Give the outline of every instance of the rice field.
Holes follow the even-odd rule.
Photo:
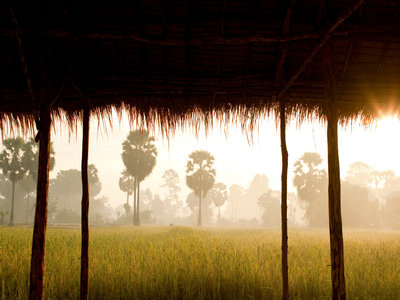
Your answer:
[[[281,299],[280,250],[280,232],[276,230],[206,229],[179,227],[146,227],[140,228],[118,227],[114,228],[92,228],[90,234],[90,289],[89,294],[91,299]],[[400,299],[400,233],[377,231],[345,231],[346,284],[349,299]],[[289,280],[291,299],[330,299],[329,239],[327,230],[290,230],[289,235]],[[80,251],[80,229],[49,228],[47,237],[45,299],[79,299]],[[32,230],[28,228],[10,228],[2,227],[0,231],[0,299],[27,299],[28,291]]]

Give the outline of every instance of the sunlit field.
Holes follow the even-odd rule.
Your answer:
[[[148,227],[138,228],[121,227],[117,228],[91,228],[90,256],[90,298],[95,299],[277,299],[281,297],[280,252],[280,232],[275,230],[207,229],[198,229],[179,227]],[[345,231],[346,281],[349,299],[400,299],[400,233],[376,231]],[[330,278],[329,239],[327,230],[291,230],[289,234],[289,274],[291,297],[298,299],[329,299],[331,288]],[[77,299],[79,295],[80,257],[80,230],[49,228],[46,246],[46,276],[45,299]],[[0,229],[0,257],[1,299],[27,299],[28,290],[32,230],[27,228],[4,228]]]

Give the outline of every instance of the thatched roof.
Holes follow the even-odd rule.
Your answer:
[[[140,115],[145,122],[161,121],[167,128],[185,120],[196,119],[200,114],[205,119],[214,114],[229,112],[244,119],[277,109],[277,95],[281,95],[291,112],[303,114],[313,112],[322,117],[326,106],[324,75],[320,48],[328,44],[332,47],[333,68],[338,86],[337,95],[339,114],[343,119],[361,114],[367,118],[380,110],[399,110],[400,104],[400,2],[396,0],[339,1],[307,0],[287,1],[199,0],[71,1],[54,0],[50,1],[13,1],[11,6],[5,0],[0,3],[0,114],[3,121],[25,122],[34,118],[34,114],[47,100],[55,113],[66,112],[75,116],[87,103],[94,112],[108,112],[111,107],[126,108],[136,117]]]

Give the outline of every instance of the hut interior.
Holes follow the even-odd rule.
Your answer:
[[[346,1],[342,0],[234,1],[187,0],[85,1],[22,1],[2,1],[0,5],[0,127],[3,136],[9,129],[40,130],[37,138],[41,145],[41,155],[48,156],[50,117],[55,118],[65,115],[69,122],[82,119],[84,114],[101,117],[112,108],[128,111],[132,119],[140,126],[158,126],[167,133],[180,126],[211,122],[213,116],[229,115],[242,124],[252,127],[253,121],[267,112],[275,111],[281,120],[283,161],[287,160],[285,133],[286,115],[292,115],[301,120],[308,116],[320,118],[328,121],[329,193],[333,299],[345,298],[343,267],[343,247],[340,211],[340,187],[339,160],[337,150],[337,123],[360,117],[367,122],[383,112],[398,112],[400,107],[400,0],[368,0]],[[38,171],[44,176],[38,183],[38,208],[35,222],[45,229],[46,201],[40,204],[39,197],[47,198],[48,166],[44,158]],[[282,170],[282,187],[284,192],[288,162]],[[283,250],[286,238],[283,230]],[[282,204],[282,215],[286,209]]]
[[[322,117],[326,108],[326,96],[322,53],[316,48],[326,34],[332,47],[332,68],[338,85],[337,96],[339,120],[360,114],[368,118],[383,109],[397,110],[399,93],[400,30],[399,1],[334,1],[312,0],[284,1],[192,1],[152,0],[120,1],[43,1],[34,4],[29,1],[2,2],[0,13],[1,66],[0,77],[0,110],[3,129],[10,123],[33,125],[34,111],[40,111],[40,87],[46,84],[46,96],[50,101],[52,113],[66,112],[71,115],[81,111],[87,101],[92,112],[106,110],[111,106],[126,108],[149,122],[158,121],[166,127],[185,119],[193,119],[193,112],[234,111],[250,116],[266,109],[278,109],[275,100],[278,93],[284,99],[289,112],[316,112]],[[313,50],[317,50],[313,57],[309,57]],[[44,83],[44,72],[48,76]]]

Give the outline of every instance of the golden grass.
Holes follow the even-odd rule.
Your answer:
[[[275,230],[199,229],[180,227],[146,227],[142,228],[121,227],[117,228],[91,228],[90,257],[90,298],[95,299],[279,299],[281,295],[280,252],[280,232]],[[400,299],[400,233],[375,231],[345,231],[346,280],[349,299]],[[292,297],[298,299],[330,299],[329,239],[327,230],[291,230],[289,234],[289,283]],[[45,293],[46,299],[75,299],[79,298],[80,246],[80,231],[76,229],[49,229],[46,252],[46,280]],[[0,228],[0,299],[27,299],[30,264],[29,260],[32,232],[29,228]]]

